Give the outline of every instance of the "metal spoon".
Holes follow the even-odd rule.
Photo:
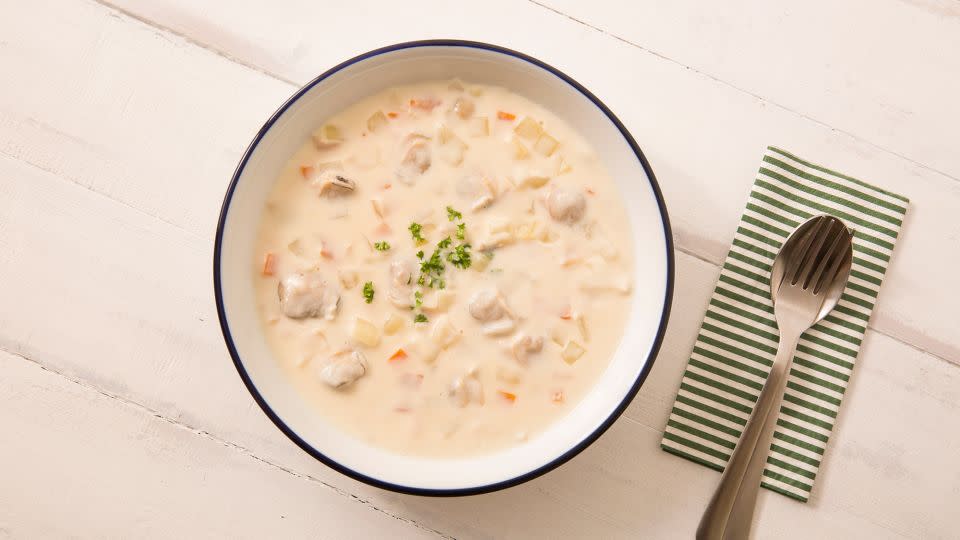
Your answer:
[[[771,296],[780,333],[779,347],[772,367],[752,414],[724,471],[717,489],[708,505],[697,530],[696,538],[700,540],[731,539],[748,539],[758,492],[797,342],[802,333],[826,316],[836,305],[845,287],[851,269],[853,233],[836,217],[820,215],[800,225],[785,241],[773,264],[771,274]]]

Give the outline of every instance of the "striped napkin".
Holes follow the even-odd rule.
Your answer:
[[[805,502],[809,497],[893,249],[908,205],[908,199],[811,163],[778,148],[768,147],[687,365],[661,444],[664,450],[721,471],[730,456],[757,399],[776,354],[778,334],[769,293],[770,268],[782,242],[794,228],[814,214],[828,213],[843,220],[855,233],[853,245],[854,255],[850,279],[837,307],[826,318],[804,334],[798,344],[763,478],[764,487]]]

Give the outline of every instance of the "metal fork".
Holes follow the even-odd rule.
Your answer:
[[[852,232],[837,218],[823,215],[815,217],[800,225],[785,241],[774,262],[771,273],[771,297],[773,301],[775,318],[780,332],[780,341],[775,360],[751,416],[731,457],[726,466],[719,485],[706,509],[697,530],[696,538],[700,540],[731,539],[745,539],[749,536],[756,500],[796,345],[802,333],[826,316],[836,305],[846,285],[852,262]]]

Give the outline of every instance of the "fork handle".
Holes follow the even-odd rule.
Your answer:
[[[787,335],[782,332],[777,354],[769,375],[764,385],[752,414],[744,428],[739,441],[723,472],[720,483],[702,517],[696,533],[697,540],[737,540],[748,539],[757,497],[784,391],[793,356],[799,336]]]

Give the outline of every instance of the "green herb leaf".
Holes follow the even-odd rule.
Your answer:
[[[428,318],[423,314],[421,313],[417,313],[414,319],[415,324],[416,323],[423,323],[428,322]]]
[[[465,223],[458,223],[457,226],[456,238],[459,240],[464,240],[465,238]]]
[[[408,228],[411,234],[413,239],[418,245],[426,242],[426,239],[422,235],[422,225],[413,221]]]
[[[418,259],[423,259],[424,255],[424,252],[421,250],[417,252],[416,255]]]
[[[470,244],[467,243],[456,246],[453,252],[447,254],[447,260],[457,267],[463,269],[469,268],[472,264],[470,248],[471,248]]]
[[[381,241],[379,242],[375,242],[374,244],[375,250],[383,252],[391,249],[391,245],[386,241]]]
[[[421,291],[420,292],[419,290],[414,292],[415,303],[415,307],[420,307],[422,304],[423,299],[423,295]]]
[[[365,300],[368,304],[372,303],[375,293],[373,282],[367,281],[363,286],[362,293]]]
[[[462,219],[462,214],[454,209],[450,206],[447,206],[446,209],[448,214],[448,218],[450,222],[457,220]]]
[[[448,236],[442,240],[437,244],[437,248],[440,249],[445,249],[449,247],[452,243],[452,239]]]

